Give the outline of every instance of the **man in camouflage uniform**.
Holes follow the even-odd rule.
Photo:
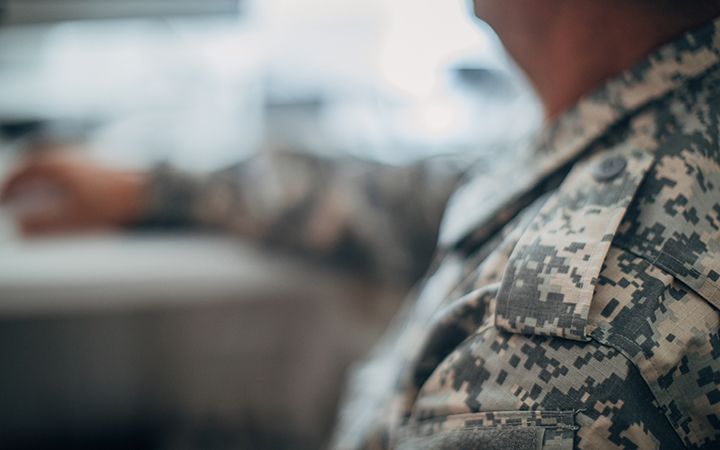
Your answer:
[[[554,0],[476,1],[476,10],[492,24],[538,90],[550,123],[530,145],[532,154],[524,163],[479,176],[468,170],[463,177],[455,165],[428,161],[411,168],[394,168],[284,154],[266,155],[209,178],[190,177],[163,169],[150,176],[143,210],[130,200],[101,216],[68,223],[117,223],[142,214],[225,227],[256,238],[280,242],[332,258],[350,258],[358,265],[393,277],[416,274],[428,259],[440,217],[444,214],[431,270],[372,358],[355,372],[334,441],[334,447],[422,449],[451,448],[513,449],[628,448],[719,448],[720,436],[720,20],[700,25],[719,11],[717,2],[655,3],[639,0],[602,3]],[[71,186],[89,170],[81,164],[49,162],[44,168]],[[578,59],[578,51],[623,42],[615,56],[590,72],[578,69],[594,62],[595,54]],[[101,181],[95,180],[96,192],[110,182],[122,198],[134,198],[131,175],[123,189],[109,170]],[[5,191],[9,192],[38,165],[21,170]],[[27,226],[46,229],[54,223],[37,219]],[[561,41],[553,41],[553,26],[564,31]],[[658,8],[649,24],[639,19]],[[606,36],[592,35],[599,27],[609,30]],[[540,51],[564,46],[558,53]]]

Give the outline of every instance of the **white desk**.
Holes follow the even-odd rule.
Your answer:
[[[329,284],[347,283],[351,278],[346,274],[343,280],[285,255],[271,253],[235,239],[195,234],[138,234],[134,235],[99,235],[80,237],[62,237],[32,240],[11,239],[0,244],[0,316],[19,315],[55,315],[155,308],[164,308],[236,298],[239,294],[250,299],[257,294],[267,295],[292,291],[301,286],[308,289],[309,278],[325,278]]]

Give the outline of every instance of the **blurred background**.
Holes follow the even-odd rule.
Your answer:
[[[491,30],[471,16],[469,5],[458,0],[7,0],[0,0],[0,182],[36,139],[83,143],[92,158],[117,167],[148,168],[164,161],[190,171],[211,171],[277,145],[325,154],[346,154],[400,165],[442,153],[472,153],[487,170],[514,156],[512,142],[537,128],[540,116],[536,100],[508,61]],[[320,448],[331,427],[344,375],[351,363],[364,355],[380,334],[410,286],[378,282],[255,247],[253,243],[216,235],[142,232],[28,239],[19,238],[10,212],[0,209],[0,448],[229,448]]]

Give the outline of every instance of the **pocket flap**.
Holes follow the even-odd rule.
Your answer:
[[[496,325],[515,333],[559,336],[576,340],[586,340],[587,318],[596,282],[612,240],[625,213],[654,159],[649,152],[634,148],[622,147],[598,154],[577,166],[543,207],[526,231],[515,248],[508,264],[497,299]]]

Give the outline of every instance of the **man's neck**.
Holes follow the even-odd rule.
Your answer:
[[[533,84],[544,106],[547,119],[552,121],[573,105],[584,95],[592,91],[604,81],[636,64],[656,48],[685,31],[707,21],[711,17],[704,17],[682,20],[671,18],[652,17],[607,12],[603,13],[591,7],[583,9],[559,11],[551,18],[554,22],[542,30],[536,28],[533,37],[516,33],[503,36],[503,29],[497,31],[509,51],[526,73]]]

